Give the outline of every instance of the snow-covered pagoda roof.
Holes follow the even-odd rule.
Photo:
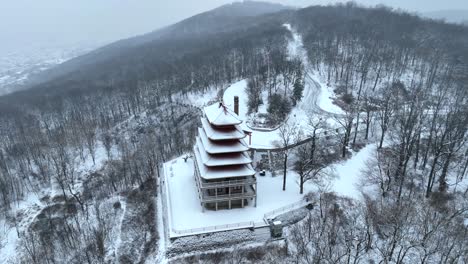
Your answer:
[[[200,152],[198,148],[194,145],[194,151],[198,169],[201,177],[207,180],[219,179],[228,178],[245,177],[254,175],[255,171],[250,164],[242,165],[236,165],[216,167],[209,167],[203,164]]]
[[[235,113],[227,107],[222,103],[215,103],[215,104],[205,107],[204,110],[205,115],[210,123],[213,125],[217,126],[221,126],[238,125],[242,123],[242,121],[236,113]]]
[[[218,141],[220,142],[210,140],[207,136],[205,132],[202,128],[198,128],[199,136],[203,145],[205,150],[210,154],[214,154],[231,153],[241,152],[249,150],[248,146],[242,139],[238,140],[230,141]]]
[[[218,128],[214,127],[210,124],[206,118],[202,118],[201,120],[203,128],[206,133],[208,138],[212,140],[222,140],[241,139],[246,137],[245,133],[243,132],[241,127],[238,125],[225,129]]]
[[[240,165],[246,164],[250,164],[252,161],[248,155],[243,152],[232,153],[212,155],[207,153],[199,137],[196,137],[196,146],[198,149],[203,164],[210,167],[217,166]]]

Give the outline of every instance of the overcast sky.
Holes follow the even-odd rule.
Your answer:
[[[37,45],[44,43],[54,44],[102,42],[108,42],[145,33],[175,22],[201,12],[232,2],[227,0],[0,0],[0,49],[13,49],[33,43]],[[413,11],[424,12],[445,9],[468,9],[468,0],[356,0],[356,2],[373,6],[381,3],[391,6]],[[340,2],[335,0],[272,0],[272,1],[294,6],[302,6]]]

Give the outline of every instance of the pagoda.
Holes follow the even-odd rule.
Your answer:
[[[244,140],[246,133],[240,126],[242,122],[238,115],[238,97],[235,106],[236,112],[232,111],[222,103],[218,103],[208,106],[203,109],[204,114],[201,120],[202,127],[198,129],[198,135],[193,149],[195,161],[195,178],[198,191],[198,195],[203,209],[216,210],[223,209],[242,208],[252,202],[256,205],[256,184],[255,171],[252,166],[252,160],[248,153],[249,147]]]

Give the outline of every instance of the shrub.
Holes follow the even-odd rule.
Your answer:
[[[283,121],[290,112],[292,108],[290,101],[282,96],[278,94],[273,94],[269,99],[268,113],[270,114],[270,119],[277,122]]]

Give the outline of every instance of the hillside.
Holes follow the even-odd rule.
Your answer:
[[[291,9],[282,5],[251,1],[247,1],[243,3],[236,2],[232,4],[223,6],[208,12],[197,15],[175,24],[144,35],[119,41],[98,49],[83,56],[70,60],[32,80],[31,87],[35,84],[62,78],[70,79],[81,78],[80,76],[96,73],[96,69],[100,74],[103,68],[109,68],[109,64],[113,66],[121,67],[132,64],[138,68],[143,61],[150,59],[153,64],[163,60],[171,60],[176,59],[171,54],[169,58],[164,56],[173,51],[168,51],[168,46],[177,45],[176,50],[181,55],[191,47],[187,47],[191,42],[198,41],[209,41],[209,38],[225,32],[240,31],[250,27],[256,23],[266,23],[254,17]],[[123,69],[110,68],[114,73],[102,73],[105,74],[115,74]],[[179,45],[187,40],[184,47]],[[119,62],[114,61],[117,56],[119,58]]]
[[[434,19],[437,19],[444,20],[451,23],[465,23],[465,25],[468,21],[468,10],[441,10],[437,11],[429,12],[423,14],[423,16]]]
[[[419,263],[464,263],[468,261],[468,27],[426,19],[385,7],[363,8],[352,3],[292,9],[274,4],[247,1],[223,6],[142,36],[117,42],[74,59],[51,70],[27,90],[0,97],[0,263],[345,263]],[[205,106],[233,108],[235,95],[240,98],[241,134],[249,133],[240,144],[252,153],[259,198],[252,207],[202,212],[194,178],[194,148]],[[269,231],[270,220],[284,225],[281,239],[272,239]],[[203,144],[215,144],[206,137]]]

